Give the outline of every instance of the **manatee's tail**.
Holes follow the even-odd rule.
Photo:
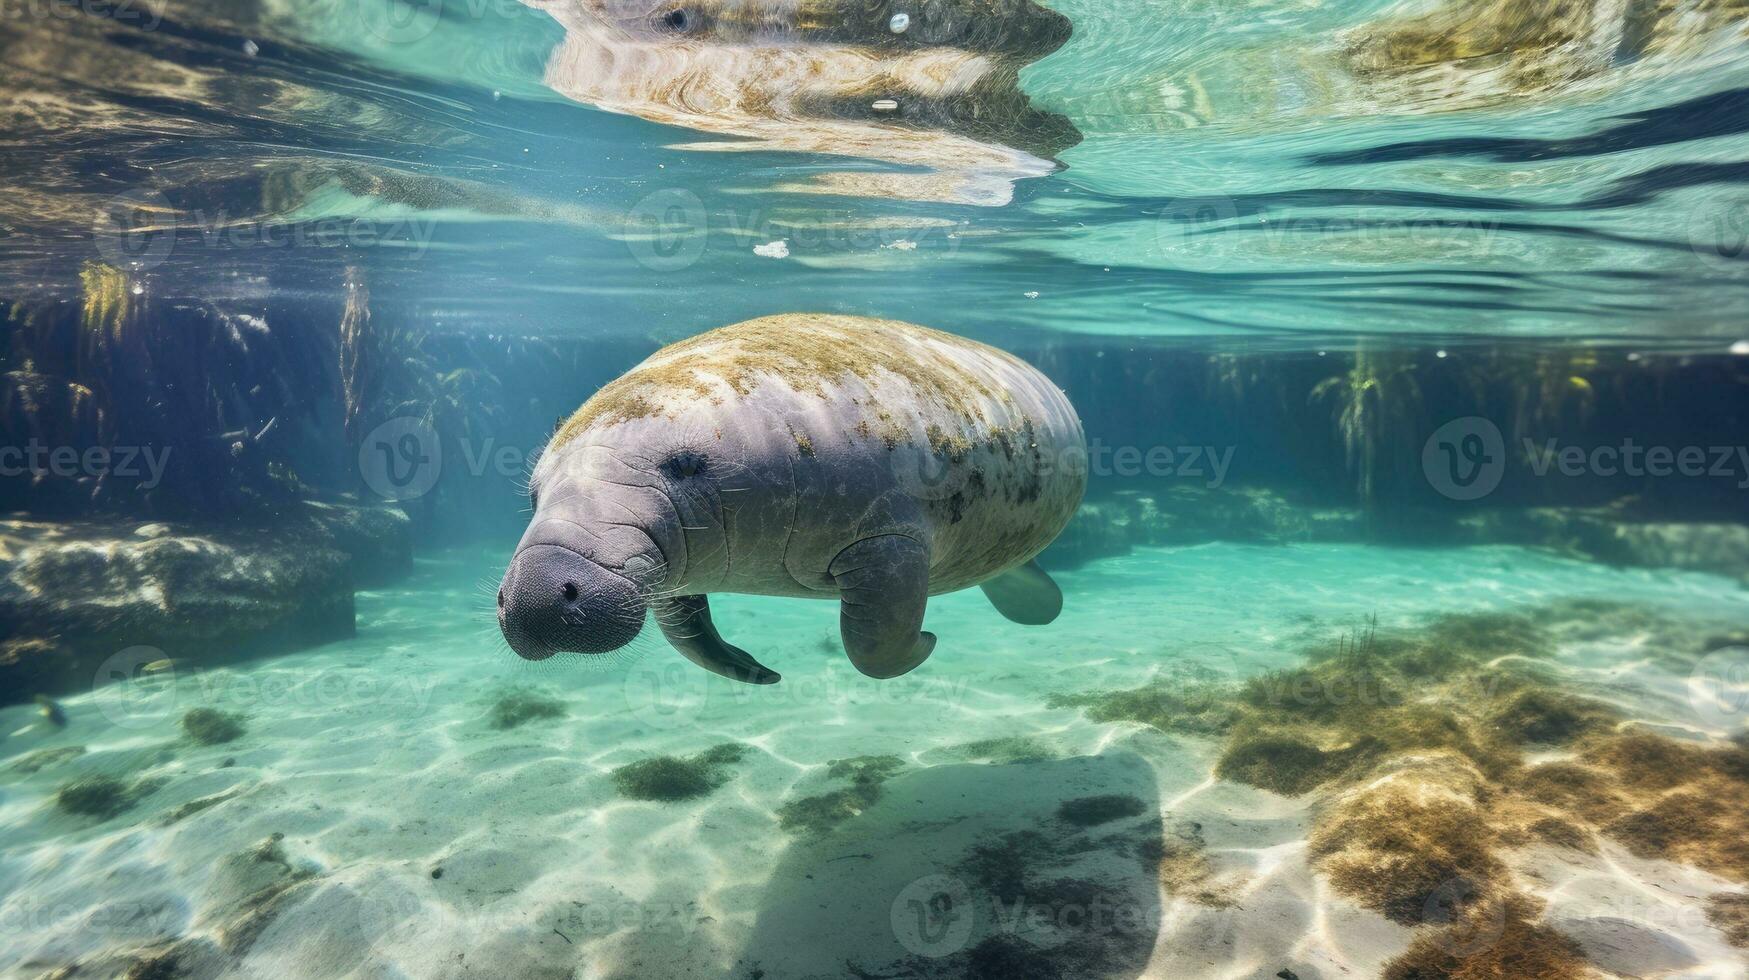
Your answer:
[[[1043,625],[1051,623],[1060,614],[1063,602],[1061,590],[1045,571],[1034,560],[985,582],[980,586],[998,612],[1010,621],[1024,625]]]

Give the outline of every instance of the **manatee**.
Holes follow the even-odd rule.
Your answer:
[[[710,619],[709,594],[730,593],[838,600],[843,647],[858,671],[879,679],[904,674],[930,656],[936,637],[921,629],[927,597],[979,585],[1002,616],[1028,626],[1050,623],[1062,608],[1061,592],[1034,560],[1068,522],[1084,494],[1087,470],[1083,428],[1066,395],[1036,369],[1000,350],[943,332],[895,321],[820,314],[793,314],[749,320],[666,347],[597,392],[558,428],[534,468],[529,489],[534,513],[509,565],[497,596],[499,625],[511,648],[525,659],[542,660],[560,653],[601,654],[627,645],[651,618],[677,652],[708,671],[750,683],[776,683],[778,675],[720,636]]]
[[[1069,19],[1030,0],[525,0],[563,24],[567,35],[548,61],[544,80],[553,91],[579,102],[669,125],[741,138],[686,146],[693,149],[770,150],[860,156],[934,172],[824,174],[789,189],[999,205],[1010,200],[1013,180],[1052,173],[1057,156],[1080,141],[1081,135],[1066,117],[1037,108],[1019,87],[1019,70],[1059,48],[1072,34]]]

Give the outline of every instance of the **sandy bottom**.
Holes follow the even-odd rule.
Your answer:
[[[777,687],[749,688],[704,673],[647,638],[633,654],[590,665],[524,665],[494,636],[485,556],[452,554],[425,561],[404,588],[360,595],[357,639],[229,669],[168,668],[62,701],[68,724],[55,729],[27,705],[0,713],[0,969],[30,977],[76,963],[108,976],[144,954],[170,975],[299,976],[880,977],[1059,975],[1302,978],[1377,975],[1417,934],[1337,893],[1311,866],[1306,841],[1318,794],[1290,798],[1213,777],[1219,742],[1046,705],[1049,695],[1131,687],[1183,673],[1233,680],[1296,664],[1307,641],[1334,638],[1374,613],[1385,627],[1443,612],[1527,608],[1575,596],[1632,601],[1693,623],[1749,624],[1749,591],[1718,577],[1601,568],[1510,548],[1443,550],[1216,546],[1139,552],[1058,575],[1069,602],[1056,625],[1028,629],[1004,622],[975,591],[932,600],[927,626],[942,638],[930,663],[887,683],[861,679],[836,647],[834,606],[797,600],[717,599],[720,630],[785,676]],[[1635,858],[1607,840],[1595,855],[1533,846],[1510,853],[1513,871],[1599,970],[1624,976],[1745,977],[1749,967],[1705,912],[1707,899],[1742,887],[1693,868]],[[1690,678],[1632,633],[1562,643],[1551,664],[1571,685],[1683,739],[1716,739],[1744,726],[1741,698],[1697,704]],[[65,813],[56,793],[93,775],[114,777],[110,815]],[[227,743],[200,745],[181,724],[198,707],[240,714],[245,732]],[[659,755],[682,760],[666,769],[614,770]]]

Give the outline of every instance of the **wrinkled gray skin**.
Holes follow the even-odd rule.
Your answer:
[[[711,623],[706,594],[722,592],[839,600],[843,645],[858,670],[877,679],[905,674],[929,656],[936,638],[920,629],[927,597],[980,584],[1001,613],[1018,622],[1041,625],[1056,617],[1062,595],[1032,560],[1064,527],[1084,493],[1086,470],[1082,426],[1064,394],[1035,369],[991,347],[896,322],[823,315],[795,315],[748,321],[664,349],[593,398],[555,437],[532,477],[535,511],[498,592],[500,627],[515,652],[527,659],[615,650],[638,634],[648,610],[676,650],[711,672],[753,683],[774,683],[779,676],[721,638]],[[798,379],[793,360],[766,375],[756,370],[763,338],[777,334],[835,352],[873,344],[904,362],[932,365],[908,378],[862,366],[827,377]],[[709,389],[673,383],[676,364]],[[630,417],[615,404],[638,405]]]

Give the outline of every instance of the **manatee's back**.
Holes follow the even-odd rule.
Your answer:
[[[557,435],[609,427],[635,432],[669,427],[735,456],[737,473],[758,478],[725,499],[725,505],[758,510],[757,520],[730,521],[739,572],[722,589],[794,595],[834,591],[826,568],[841,549],[860,538],[889,532],[926,536],[932,548],[932,592],[962,589],[1031,558],[1052,540],[1072,515],[1085,489],[1086,461],[1081,424],[1066,396],[1036,369],[1000,350],[946,333],[895,321],[821,314],[789,314],[739,322],[666,347],[592,397]],[[789,525],[780,535],[771,525],[781,514]],[[785,581],[771,581],[775,566],[786,569]]]

